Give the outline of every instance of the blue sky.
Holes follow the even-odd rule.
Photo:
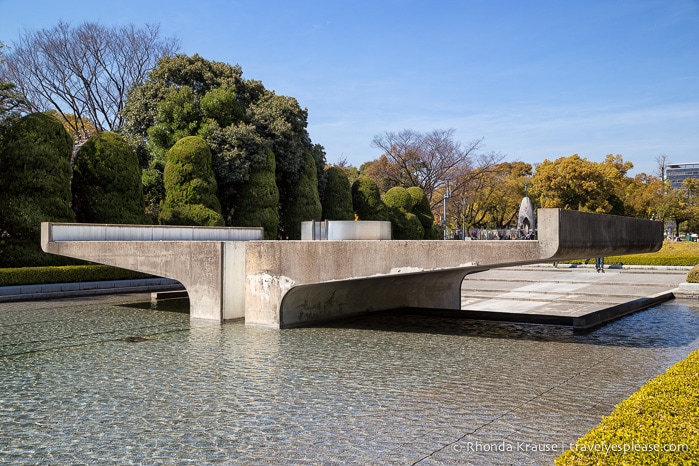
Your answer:
[[[76,25],[87,20],[109,25],[159,23],[163,35],[179,37],[182,52],[241,66],[246,78],[258,80],[275,93],[295,97],[309,112],[309,132],[313,142],[325,146],[328,162],[334,163],[343,158],[355,166],[378,157],[381,152],[370,146],[373,137],[386,131],[455,129],[455,139],[464,143],[484,137],[485,151],[501,152],[507,161],[539,162],[577,153],[593,161],[602,161],[607,153],[621,154],[635,165],[633,172],[655,172],[657,156],[666,153],[670,162],[699,162],[699,0],[508,1],[488,0],[439,1],[359,0],[286,1],[238,0],[88,2],[67,0],[63,2],[0,0],[0,40],[11,46],[23,30],[54,27],[60,18]]]

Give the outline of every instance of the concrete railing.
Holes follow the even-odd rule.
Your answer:
[[[262,240],[264,236],[264,228],[232,227],[200,227],[182,226],[116,225],[96,224],[52,223],[49,232],[50,236],[49,241],[239,241]]]

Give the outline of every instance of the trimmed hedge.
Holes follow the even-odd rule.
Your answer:
[[[601,424],[579,439],[575,446],[556,459],[555,465],[591,465],[614,464],[643,465],[680,465],[699,464],[699,409],[697,403],[699,399],[699,351],[694,351],[684,360],[677,363],[661,375],[642,386],[640,390],[618,405],[612,414],[603,418]]]
[[[0,268],[0,286],[6,286],[53,283],[66,283],[96,281],[129,279],[154,278],[151,275],[104,265],[81,265],[79,266],[42,267]]]
[[[699,283],[699,265],[697,265],[692,268],[689,272],[686,278],[686,282],[689,283]]]

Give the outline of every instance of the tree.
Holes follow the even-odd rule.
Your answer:
[[[381,197],[379,189],[376,183],[373,179],[366,177],[359,177],[352,185],[352,198],[353,208],[360,220],[380,220],[384,221],[388,220],[388,210]]]
[[[412,200],[412,207],[411,212],[416,215],[423,228],[424,234],[424,239],[439,239],[442,237],[435,230],[434,214],[433,214],[426,196],[420,187],[411,187],[406,189]]]
[[[483,154],[479,152],[483,145],[483,139],[475,140],[463,145],[453,139],[454,129],[436,130],[424,134],[409,130],[403,130],[397,133],[389,132],[374,137],[371,145],[382,150],[386,160],[380,160],[381,167],[379,172],[390,180],[390,185],[407,187],[417,186],[423,189],[432,208],[443,202],[435,193],[449,182],[453,189],[457,188],[456,181],[460,174],[470,171],[477,167],[491,166],[502,158],[499,154]]]
[[[82,145],[76,155],[73,167],[72,191],[73,201],[72,206],[78,222],[95,223],[140,224],[146,220],[141,176],[137,157],[121,136],[112,132],[104,132],[93,136]]]
[[[206,143],[202,138],[195,136],[187,136],[178,141],[167,153],[164,173],[165,199],[159,217],[161,224],[222,226],[224,222],[220,212],[220,205],[216,195],[217,186],[211,166],[211,153]]]
[[[656,157],[657,171],[655,175],[662,180],[665,180],[666,174],[666,168],[668,164],[668,160],[669,158],[667,154],[661,154]]]
[[[255,125],[259,134],[269,142],[276,159],[277,183],[280,193],[280,233],[289,238],[295,238],[297,229],[300,237],[300,224],[296,225],[299,206],[294,205],[298,198],[294,192],[308,165],[307,153],[311,155],[315,166],[316,192],[322,192],[324,177],[318,177],[317,173],[324,175],[325,154],[321,146],[313,145],[306,129],[308,113],[306,109],[302,109],[295,98],[277,95],[272,92],[267,92],[257,101],[252,103],[248,113],[251,123]]]
[[[554,207],[575,210],[623,215],[623,205],[620,194],[623,189],[623,181],[626,173],[633,165],[629,162],[624,162],[621,156],[608,155],[604,162],[600,164],[583,159],[577,154],[567,157],[562,157],[552,162],[547,159],[537,166],[532,182],[532,192],[537,196],[542,207]]]
[[[40,248],[40,223],[46,221],[75,222],[74,212],[70,209],[70,189],[72,140],[59,121],[51,116],[43,113],[35,113],[14,120],[0,128],[0,204],[0,235],[3,243],[0,267],[10,267],[44,265],[52,262],[52,257],[43,253]]]
[[[279,216],[278,208],[279,200],[279,192],[276,185],[275,174],[275,159],[271,149],[267,149],[267,163],[259,167],[251,173],[249,180],[242,185],[236,198],[234,206],[230,210],[232,216],[231,225],[245,227],[264,227],[264,239],[272,240],[277,239],[278,234]]]
[[[389,215],[392,225],[392,239],[414,240],[423,239],[425,235],[424,229],[418,217],[412,212],[413,206],[413,198],[406,188],[400,187],[392,187],[383,197],[384,204],[389,208]]]
[[[525,194],[525,186],[530,180],[532,173],[532,165],[522,162],[504,162],[493,166],[486,170],[469,173],[467,182],[463,183],[463,188],[452,192],[449,205],[451,219],[460,219],[460,222],[453,222],[455,226],[459,224],[465,229],[469,227],[488,227],[502,228],[507,226],[517,219],[520,203]]]
[[[648,175],[644,173],[640,173],[627,183],[625,189],[624,202],[626,215],[642,218],[664,221],[673,218],[675,210],[678,206],[677,202],[679,193],[672,189],[668,180],[664,181],[657,177]]]
[[[192,56],[177,54],[160,59],[143,84],[136,87],[130,92],[122,113],[124,117],[124,135],[139,157],[143,169],[143,183],[149,211],[156,211],[164,193],[162,177],[164,166],[164,155],[178,137],[199,135],[207,141],[212,153],[212,164],[219,188],[219,196],[226,221],[230,221],[238,187],[249,179],[251,171],[266,163],[266,150],[269,145],[257,132],[255,126],[246,121],[244,113],[247,106],[266,91],[259,82],[249,82],[242,79],[242,69],[238,66],[207,60],[196,54]],[[238,121],[242,113],[243,121]]]
[[[331,166],[325,169],[327,182],[325,189],[321,197],[322,211],[322,218],[329,220],[354,220],[354,215],[352,205],[352,196],[350,183],[345,173],[340,167],[335,166]]]
[[[280,232],[286,229],[285,220],[294,217],[286,212],[295,196],[290,195],[299,181],[306,166],[305,158],[308,153],[313,157],[316,170],[321,172],[325,165],[325,154],[321,146],[312,144],[307,131],[307,112],[291,97],[279,96],[265,89],[260,82],[243,80],[241,67],[206,60],[199,56],[177,55],[163,58],[149,75],[147,81],[130,94],[123,112],[125,120],[124,129],[128,139],[147,166],[148,184],[144,181],[147,195],[158,192],[158,173],[162,165],[160,158],[174,140],[185,135],[196,135],[205,138],[212,152],[212,163],[219,189],[218,194],[227,223],[232,220],[232,210],[240,191],[253,173],[267,163],[268,148],[274,153],[276,169],[276,183],[280,193]],[[317,177],[317,191],[322,192],[324,176]]]
[[[74,125],[71,131],[81,142],[89,137],[87,130],[81,123],[88,120],[101,130],[118,131],[122,125],[121,111],[128,92],[133,86],[141,83],[160,57],[172,54],[179,47],[176,39],[161,39],[158,26],[147,25],[142,30],[132,26],[106,28],[97,23],[87,22],[75,27],[61,21],[54,28],[24,33],[10,54],[6,57],[7,75],[29,101],[34,111],[55,110]],[[72,114],[74,119],[67,118],[65,114]]]
[[[287,197],[286,208],[280,211],[281,223],[284,227],[280,233],[284,239],[298,240],[301,239],[301,225],[302,221],[320,220],[322,215],[322,208],[318,192],[318,186],[315,161],[310,153],[306,155],[306,164],[302,173],[297,182],[287,189],[286,195]]]
[[[0,122],[11,116],[16,116],[28,110],[28,103],[24,97],[17,89],[15,84],[9,81],[3,49],[5,47],[4,43],[0,40]]]

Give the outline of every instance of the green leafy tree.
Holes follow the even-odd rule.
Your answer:
[[[317,172],[322,174],[326,156],[321,146],[313,145],[307,132],[307,112],[291,97],[279,96],[265,89],[259,81],[243,80],[241,67],[206,60],[199,56],[178,55],[161,59],[146,83],[136,88],[129,96],[124,108],[124,128],[130,142],[141,155],[142,167],[147,168],[148,180],[144,184],[147,196],[151,193],[158,194],[158,170],[162,170],[162,163],[158,159],[174,140],[185,135],[198,135],[206,140],[212,152],[212,164],[219,188],[218,195],[226,222],[232,222],[232,210],[239,193],[254,172],[267,163],[267,150],[271,149],[275,157],[276,183],[280,192],[280,227],[283,232],[285,219],[294,218],[287,210],[297,208],[289,205],[295,197],[290,195],[302,176],[306,153],[313,156]],[[319,176],[317,191],[322,192],[324,176]]]
[[[251,123],[255,125],[259,133],[269,142],[276,159],[277,185],[280,192],[280,231],[284,237],[295,238],[298,229],[300,239],[300,225],[296,225],[299,209],[303,210],[309,208],[295,205],[299,198],[296,192],[300,180],[305,176],[304,171],[308,166],[306,156],[311,153],[316,172],[324,175],[325,155],[321,146],[314,146],[307,131],[307,109],[302,109],[295,98],[277,95],[272,92],[267,92],[247,110]],[[316,192],[322,192],[322,186],[316,173]]]
[[[352,196],[353,208],[360,220],[380,220],[384,221],[389,220],[388,209],[381,198],[379,189],[375,181],[370,178],[360,176],[352,185]]]
[[[321,199],[322,209],[322,218],[330,220],[354,220],[354,215],[352,204],[352,194],[350,184],[344,170],[336,166],[331,166],[325,169],[327,183]]]
[[[206,141],[196,136],[189,136],[177,141],[167,154],[164,174],[165,198],[159,219],[162,224],[191,225],[220,226],[224,224],[223,218],[220,212],[220,205],[216,195],[217,186],[211,167],[211,153]]]
[[[249,180],[242,185],[233,208],[231,208],[232,218],[231,225],[245,227],[264,227],[264,239],[272,240],[277,239],[279,220],[278,206],[279,202],[279,194],[275,179],[275,159],[271,150],[267,148],[267,163],[259,167],[251,173]]]
[[[280,233],[284,239],[296,240],[301,239],[301,224],[303,221],[320,220],[322,213],[322,208],[319,196],[315,161],[310,153],[306,155],[306,165],[301,175],[296,183],[289,188],[286,192],[287,199],[286,208],[281,211],[283,229]]]
[[[439,233],[435,229],[434,214],[433,214],[428,200],[423,190],[418,187],[411,187],[406,189],[412,200],[412,207],[411,211],[418,219],[424,231],[424,239],[441,239],[443,235],[440,228]]]
[[[624,163],[620,155],[615,156],[609,155],[602,164],[592,162],[575,154],[568,157],[562,157],[552,162],[547,159],[537,166],[532,182],[532,192],[538,199],[542,207],[554,207],[575,210],[623,215],[623,204],[620,199],[620,194],[623,189],[623,180],[626,173],[633,165],[628,162]]]
[[[413,199],[408,190],[402,187],[393,187],[384,195],[383,200],[385,204],[389,209],[389,215],[392,225],[392,237],[395,239],[402,239],[415,240],[424,238],[424,229],[418,217],[412,212],[413,204]]]
[[[70,207],[70,182],[71,172],[70,163],[73,141],[60,122],[52,116],[41,113],[35,113],[13,120],[0,128],[0,214],[0,235],[2,239],[0,267],[11,267],[41,265],[59,262],[40,250],[40,223],[45,221],[74,222],[76,217]]]
[[[249,84],[242,79],[242,69],[238,66],[232,66],[225,63],[206,60],[198,55],[188,56],[179,53],[172,56],[165,56],[158,60],[156,67],[149,72],[146,81],[131,90],[125,102],[121,113],[123,117],[123,132],[127,141],[137,153],[142,167],[159,168],[153,158],[166,152],[174,142],[171,136],[175,131],[180,131],[191,124],[191,135],[195,135],[200,129],[200,125],[206,117],[201,112],[200,100],[209,92],[223,87],[229,92],[235,93],[235,99],[243,108],[265,88],[255,83]],[[158,142],[154,144],[149,141],[148,132],[152,126],[159,126]],[[189,109],[181,113],[168,107],[179,98]],[[192,114],[195,109],[196,119],[203,120],[192,125]],[[191,101],[183,100],[187,96],[191,97]],[[177,94],[176,98],[169,95]],[[210,107],[217,107],[212,103]],[[208,108],[206,103],[203,108]]]
[[[93,136],[79,149],[74,160],[72,187],[73,200],[72,207],[79,222],[96,223],[141,224],[146,220],[141,176],[137,157],[121,136],[111,132],[103,132]]]
[[[522,162],[505,162],[480,172],[475,176],[471,173],[469,182],[464,185],[468,188],[453,192],[448,205],[448,214],[452,220],[460,219],[458,223],[454,220],[453,224],[467,228],[473,226],[480,227],[503,228],[516,222],[521,202],[525,194],[525,186],[531,183],[532,165]]]

